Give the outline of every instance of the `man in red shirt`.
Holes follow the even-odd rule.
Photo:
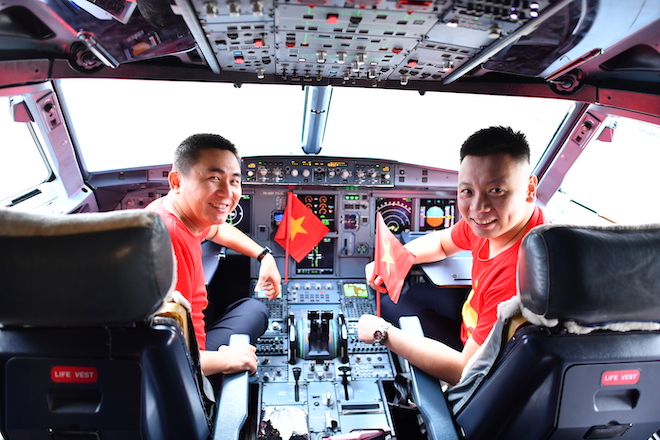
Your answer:
[[[498,304],[516,295],[516,268],[520,242],[529,229],[546,222],[542,212],[536,205],[537,177],[530,174],[530,150],[524,135],[507,127],[490,127],[473,133],[463,144],[460,154],[461,162],[458,178],[458,206],[462,219],[450,228],[427,234],[407,244],[406,248],[415,255],[415,264],[438,261],[463,250],[470,250],[473,256],[472,289],[462,308],[462,319],[459,343],[447,343],[442,335],[433,338],[413,336],[391,325],[386,319],[364,314],[358,324],[358,335],[363,342],[372,343],[378,339],[394,352],[428,373],[451,384],[457,383],[467,362],[485,340],[495,322]],[[402,295],[398,304],[383,300],[383,316],[395,322],[402,315],[401,310],[423,310],[425,304],[415,305],[416,299]],[[374,262],[365,267],[367,283],[376,290],[385,293],[381,278],[374,275]],[[422,328],[435,326],[433,312],[429,315],[427,306],[425,316],[422,320]],[[435,320],[443,320],[439,313]],[[430,302],[443,300],[435,297]]]
[[[169,175],[170,190],[166,196],[156,200],[144,209],[160,214],[170,234],[176,260],[177,272],[176,289],[190,302],[193,325],[200,352],[201,369],[205,375],[246,371],[255,372],[257,367],[256,348],[250,344],[227,346],[230,335],[234,333],[248,334],[252,343],[264,332],[268,323],[268,311],[266,306],[256,299],[244,298],[230,304],[218,321],[205,328],[204,311],[208,303],[202,263],[201,241],[209,240],[250,257],[257,258],[261,265],[255,291],[263,291],[271,300],[280,294],[281,276],[270,250],[259,245],[241,231],[225,221],[237,205],[242,195],[240,159],[234,145],[221,136],[213,134],[197,134],[185,139],[177,148],[172,169]]]

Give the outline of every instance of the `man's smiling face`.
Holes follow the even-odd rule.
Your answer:
[[[242,194],[241,185],[241,171],[238,159],[231,151],[212,148],[201,150],[198,159],[186,175],[179,173],[175,179],[173,188],[177,193],[178,204],[187,218],[186,223],[190,222],[198,232],[213,225],[223,223],[239,202]]]
[[[463,219],[468,222],[473,231],[478,237],[489,239],[504,247],[525,226],[535,202],[536,179],[529,176],[529,169],[525,161],[515,160],[506,152],[483,156],[466,155],[460,166],[458,180],[458,206]]]

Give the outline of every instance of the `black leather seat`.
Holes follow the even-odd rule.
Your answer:
[[[501,318],[484,347],[484,353],[464,375],[461,383],[444,395],[437,389],[432,390],[428,383],[414,386],[432,438],[503,439],[594,439],[615,438],[647,440],[660,429],[660,258],[660,225],[640,227],[576,227],[548,225],[535,228],[525,237],[521,249],[518,271],[519,296],[499,310],[506,316],[519,307],[528,322],[520,326],[509,340],[509,324],[520,321],[517,317]],[[427,401],[449,396],[432,404]],[[495,360],[488,363],[489,350]],[[422,374],[414,368],[413,376]]]
[[[174,319],[155,315],[174,286],[174,265],[169,235],[160,217],[144,210],[68,216],[45,216],[0,209],[0,430],[7,439],[81,440],[94,439],[206,439],[212,436],[215,422],[210,403],[203,392],[196,345],[188,349],[185,335]]]

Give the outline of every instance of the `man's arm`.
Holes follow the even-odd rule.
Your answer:
[[[256,372],[258,361],[255,347],[249,344],[239,344],[230,346],[224,345],[219,347],[217,351],[208,351],[204,350],[200,351],[200,362],[203,374],[207,376],[218,373],[229,374],[245,371],[249,371],[251,375]]]
[[[213,226],[206,238],[220,245],[224,246],[249,257],[253,258],[257,258],[264,248],[234,226],[227,223]],[[262,259],[257,284],[254,292],[265,291],[269,299],[275,299],[281,292],[281,276],[277,267],[276,262],[272,254],[266,254]]]
[[[470,337],[462,351],[458,351],[436,340],[406,332],[392,325],[387,331],[385,345],[392,351],[427,373],[452,385],[456,384],[460,379],[463,370],[470,358],[480,346]],[[372,344],[374,332],[387,322],[383,319],[372,315],[365,314],[361,316],[358,325],[358,335],[361,341]]]
[[[405,245],[406,249],[415,255],[415,259],[413,264],[419,264],[439,261],[457,253],[462,250],[453,241],[451,235],[451,228],[441,230],[428,233],[415,239]],[[375,290],[384,293],[388,291],[383,285],[383,281],[381,277],[374,274],[374,261],[365,266],[365,273],[367,284]]]
[[[413,264],[419,264],[439,261],[457,253],[462,250],[453,241],[451,235],[452,228],[449,228],[432,232],[423,235],[411,241],[404,246],[416,256]]]

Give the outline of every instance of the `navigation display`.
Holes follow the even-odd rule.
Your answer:
[[[239,201],[239,203],[233,211],[228,215],[226,222],[236,227],[243,232],[248,234],[252,231],[250,229],[251,225],[250,221],[251,203],[251,195],[247,194],[244,194]]]
[[[343,286],[343,292],[345,297],[350,297],[367,298],[369,296],[366,283],[344,283]]]
[[[412,198],[386,198],[378,197],[376,200],[376,211],[381,213],[386,226],[394,233],[401,233],[412,228]],[[374,226],[376,223],[374,220]]]
[[[308,255],[299,263],[296,264],[296,274],[303,275],[329,275],[334,274],[334,272],[335,237],[324,237],[318,245],[310,251]]]
[[[427,231],[445,229],[455,224],[457,211],[455,199],[442,199],[424,198],[420,200],[420,218],[419,227],[420,231]]]

